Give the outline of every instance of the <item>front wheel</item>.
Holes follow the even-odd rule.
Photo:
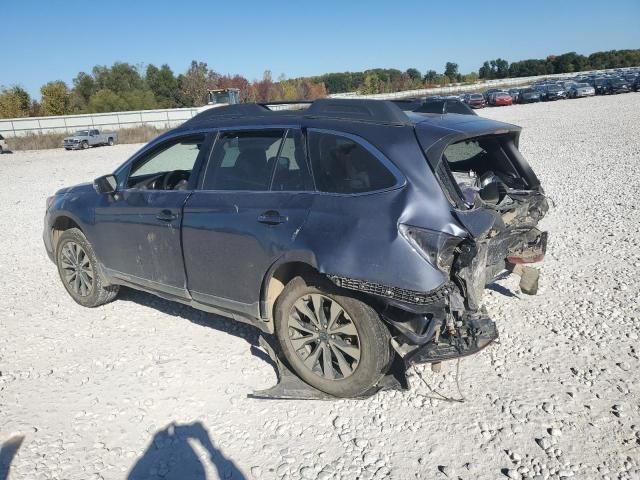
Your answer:
[[[59,240],[56,251],[56,261],[60,277],[65,288],[72,298],[79,304],[86,307],[96,307],[111,301],[117,296],[119,285],[105,285],[100,273],[99,266],[93,249],[83,233],[79,229],[73,228],[63,232]]]
[[[83,141],[81,144],[81,148],[84,149],[88,149],[89,147],[89,145],[87,141]]]
[[[277,337],[283,353],[289,364],[303,380],[319,390],[338,397],[354,397],[364,394],[377,384],[388,368],[392,356],[389,331],[373,308],[357,299],[347,295],[323,277],[314,277],[307,279],[297,277],[286,285],[275,306],[275,324]]]

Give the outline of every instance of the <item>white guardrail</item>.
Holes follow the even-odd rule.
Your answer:
[[[93,128],[108,130],[116,130],[147,125],[159,128],[172,128],[191,118],[198,113],[198,108],[184,108],[120,112],[41,117],[31,117],[7,119],[0,119],[0,132],[4,137],[21,136],[40,133],[70,133],[78,129]],[[491,80],[469,84],[451,84],[447,86],[380,94],[361,95],[356,92],[333,94],[331,98],[350,98],[393,99],[430,95],[439,95],[465,91],[479,91],[493,87],[511,85],[525,85],[544,78],[555,78],[566,77],[567,73],[541,76],[511,78]],[[595,71],[575,72],[572,75],[591,73]]]
[[[135,111],[60,116],[30,117],[7,119],[0,119],[0,132],[4,137],[21,136],[40,133],[70,133],[79,129],[94,128],[106,130],[118,130],[124,128],[131,128],[146,125],[162,128],[171,128],[179,125],[199,112],[197,108],[177,108],[170,109]]]

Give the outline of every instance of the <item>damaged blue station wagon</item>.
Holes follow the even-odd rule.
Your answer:
[[[207,110],[143,147],[117,170],[90,183],[62,189],[48,199],[43,241],[67,291],[77,303],[91,308],[115,299],[121,284],[251,324],[276,337],[285,362],[304,382],[329,395],[354,398],[375,391],[392,363],[437,362],[477,352],[498,337],[497,328],[482,306],[483,289],[499,275],[543,259],[548,235],[535,227],[549,208],[540,182],[517,148],[521,128],[472,115],[405,112],[391,101],[323,99],[282,111],[257,104],[241,104]]]

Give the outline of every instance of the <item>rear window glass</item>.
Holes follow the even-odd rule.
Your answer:
[[[449,145],[443,153],[443,158],[447,163],[459,186],[477,183],[484,174],[495,174],[508,186],[512,188],[525,188],[526,184],[515,167],[511,155],[520,155],[515,146],[512,139],[509,135],[492,135],[467,140]]]
[[[308,136],[309,146],[309,155],[317,189],[322,192],[351,194],[375,191],[393,187],[397,182],[395,177],[372,152],[359,143],[348,137],[327,133],[310,131]]]
[[[448,100],[446,106],[446,113],[468,114],[469,110],[467,106],[463,103],[459,101],[452,100]]]

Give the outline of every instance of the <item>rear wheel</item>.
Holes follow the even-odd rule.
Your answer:
[[[109,146],[113,146],[114,145],[114,141],[113,138],[110,137],[108,140],[108,142],[107,142]]]
[[[114,285],[104,285],[93,249],[80,229],[73,228],[63,232],[59,240],[56,251],[56,261],[60,277],[65,288],[72,298],[79,304],[86,307],[95,307],[112,301],[117,295],[120,286]]]
[[[276,302],[275,311],[275,323],[277,336],[282,350],[288,362],[300,377],[315,388],[338,397],[352,397],[362,395],[378,383],[389,365],[391,356],[389,331],[373,308],[359,300],[347,295],[322,277],[309,278],[295,277],[286,287]]]

